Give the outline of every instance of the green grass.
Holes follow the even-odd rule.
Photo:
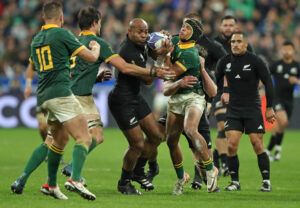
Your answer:
[[[124,137],[119,130],[113,129],[105,129],[105,142],[94,151],[88,158],[83,173],[87,180],[90,190],[97,195],[96,201],[92,202],[84,200],[75,193],[70,193],[62,187],[66,178],[59,174],[59,183],[62,190],[70,199],[67,201],[61,201],[42,195],[39,191],[40,185],[45,182],[46,176],[46,163],[42,164],[40,168],[34,172],[28,182],[22,195],[15,195],[10,192],[10,185],[19,175],[32,151],[41,141],[37,130],[29,129],[0,129],[0,208],[9,207],[23,208],[26,207],[34,208],[49,207],[62,207],[79,208],[88,206],[93,207],[102,207],[106,208],[115,207],[125,208],[146,207],[161,207],[165,208],[188,207],[240,207],[238,208],[246,207],[300,207],[300,187],[299,142],[300,131],[288,131],[285,136],[282,161],[271,163],[271,175],[273,190],[271,193],[262,193],[258,191],[261,184],[261,179],[257,163],[257,159],[253,151],[248,138],[244,137],[241,142],[239,150],[240,166],[240,178],[242,191],[238,192],[230,193],[223,191],[219,193],[208,194],[205,190],[195,191],[187,186],[184,195],[180,196],[173,196],[171,193],[176,177],[169,155],[168,149],[165,143],[160,146],[159,153],[160,175],[154,180],[155,190],[151,192],[146,192],[141,196],[126,196],[119,194],[116,190],[116,185],[120,174],[122,158],[127,145]],[[184,166],[186,171],[193,175],[193,166],[191,154],[183,137],[181,143],[184,153]],[[74,142],[71,142],[67,147],[64,158],[65,160],[69,161]],[[219,184],[222,190],[229,183],[229,178],[220,177]],[[269,133],[265,137],[266,144],[269,138]]]

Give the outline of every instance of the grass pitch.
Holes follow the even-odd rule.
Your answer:
[[[42,142],[36,129],[17,128],[19,129],[0,129],[0,208],[27,208],[63,207],[78,208],[86,207],[121,208],[152,208],[206,207],[228,207],[232,208],[253,207],[278,207],[282,208],[293,207],[300,207],[300,168],[299,161],[300,131],[288,131],[285,135],[283,147],[283,156],[281,161],[271,163],[271,169],[272,193],[262,193],[258,191],[261,184],[261,178],[256,158],[248,138],[244,136],[241,142],[239,150],[240,168],[240,179],[242,191],[231,193],[223,191],[229,180],[228,176],[219,178],[220,193],[207,193],[205,188],[199,191],[193,190],[187,185],[182,196],[175,196],[171,194],[176,177],[170,158],[168,149],[165,142],[159,147],[159,156],[160,174],[154,179],[155,190],[151,192],[143,192],[143,196],[124,196],[117,192],[116,187],[120,175],[122,158],[127,145],[126,140],[119,129],[105,129],[105,142],[94,150],[88,158],[83,172],[83,176],[87,179],[88,187],[98,198],[92,202],[84,200],[77,194],[69,192],[62,187],[67,178],[59,174],[58,179],[62,191],[70,198],[66,201],[60,201],[44,195],[39,192],[39,188],[46,178],[46,163],[42,164],[32,175],[28,181],[22,195],[11,194],[10,187],[11,183],[20,175],[28,158],[35,147]],[[186,141],[182,137],[181,144],[184,154],[184,169],[193,177],[193,160]],[[73,141],[68,145],[63,160],[70,161]],[[269,142],[269,134],[265,134],[265,143]],[[215,137],[215,131],[211,135]]]

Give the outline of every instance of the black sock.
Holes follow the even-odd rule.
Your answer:
[[[130,180],[131,180],[132,176],[132,171],[127,171],[122,168],[121,178],[120,181],[120,185],[124,185],[125,184]]]
[[[272,135],[270,139],[269,144],[267,148],[269,151],[273,151],[272,150],[276,144],[277,139],[277,135],[279,134],[275,133],[275,135]]]
[[[229,156],[227,157],[228,163],[228,167],[230,172],[231,180],[234,181],[239,181],[239,160],[237,154],[236,156],[230,157]]]
[[[158,165],[157,160],[153,160],[155,161],[150,161],[148,162],[150,171],[155,172],[157,171]]]
[[[213,158],[214,166],[218,168],[218,170],[220,166],[219,165],[219,155],[217,150],[216,148],[213,152]]]
[[[277,133],[276,144],[277,145],[281,146],[284,134],[285,133]]]
[[[147,162],[147,159],[145,158],[139,157],[137,161],[136,165],[133,172],[135,173],[133,174],[139,175],[143,175],[144,173],[144,168]]]
[[[199,165],[198,168],[196,164],[194,167],[194,173],[195,177],[200,177],[200,173],[199,172],[201,167]]]
[[[221,154],[219,155],[221,162],[222,166],[224,163],[227,167],[227,155],[225,154]]]
[[[263,154],[257,155],[258,160],[258,164],[263,180],[269,180],[270,178],[270,164],[268,154],[267,156],[266,152],[261,153]]]

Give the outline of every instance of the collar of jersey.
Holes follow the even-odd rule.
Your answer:
[[[55,24],[46,24],[44,25],[43,25],[41,29],[44,30],[46,30],[52,28],[58,28],[59,26]]]
[[[178,45],[179,48],[182,49],[186,49],[191,48],[195,46],[195,42],[179,42]]]
[[[83,36],[92,35],[96,36],[97,35],[93,32],[88,30],[84,30],[80,32],[79,36]]]

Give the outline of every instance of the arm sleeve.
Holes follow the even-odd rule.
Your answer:
[[[221,81],[225,74],[224,75],[223,65],[223,61],[224,59],[223,58],[219,60],[216,67],[216,73],[215,75],[216,83],[219,83]]]
[[[257,70],[260,79],[263,83],[265,87],[265,90],[267,102],[267,107],[272,107],[273,103],[273,88],[271,76],[268,68],[266,64],[259,58],[258,57],[256,62]]]

